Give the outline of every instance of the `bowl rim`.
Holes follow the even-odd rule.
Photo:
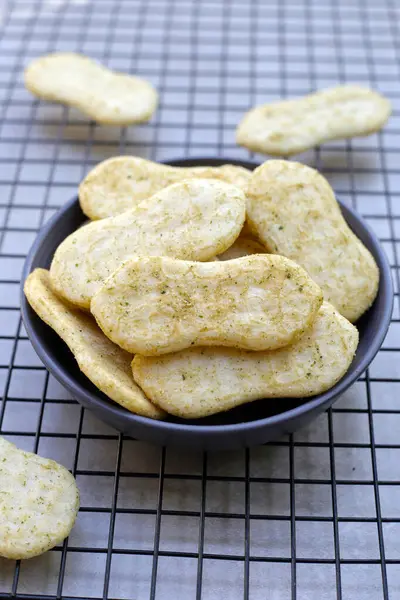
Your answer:
[[[354,383],[367,368],[379,350],[386,335],[391,319],[394,297],[391,270],[387,257],[376,235],[363,218],[353,209],[346,205],[337,198],[340,207],[346,218],[346,212],[363,227],[370,238],[380,273],[380,285],[385,285],[387,298],[391,299],[385,303],[379,328],[371,343],[362,357],[358,366],[353,371],[349,371],[331,388],[325,392],[314,397],[306,398],[302,404],[268,417],[242,422],[226,424],[177,423],[166,420],[157,420],[131,413],[111,400],[107,401],[83,387],[75,378],[71,377],[44,347],[32,324],[28,303],[23,290],[25,280],[31,271],[38,251],[45,243],[47,236],[64,215],[79,200],[77,195],[60,208],[39,231],[25,261],[20,286],[20,300],[22,319],[29,338],[36,352],[46,367],[59,382],[70,391],[74,398],[80,402],[83,398],[87,406],[109,413],[110,419],[121,418],[145,427],[154,427],[169,434],[189,433],[194,436],[206,436],[216,437],[222,434],[246,432],[276,425],[283,425],[287,422],[307,415],[318,408],[322,410],[331,404],[332,399],[341,395]],[[225,164],[231,164],[251,169],[260,166],[256,162],[216,158],[198,158],[194,158],[167,160],[162,163],[172,166],[219,166]]]

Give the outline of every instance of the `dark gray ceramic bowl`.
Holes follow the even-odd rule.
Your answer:
[[[390,269],[387,259],[375,235],[363,220],[355,212],[341,204],[343,215],[351,228],[372,253],[380,269],[380,285],[378,295],[372,307],[357,324],[360,334],[360,343],[351,367],[342,380],[327,392],[307,400],[299,399],[260,400],[211,418],[194,421],[184,421],[172,417],[166,421],[156,421],[132,414],[107,398],[81,373],[70,351],[60,339],[34,312],[28,304],[21,288],[21,303],[23,320],[29,337],[37,353],[49,370],[59,381],[82,405],[91,410],[103,421],[136,438],[164,445],[171,444],[209,450],[238,448],[259,444],[293,431],[304,425],[330,406],[366,369],[378,351],[385,337],[390,321],[393,302],[393,290]],[[78,228],[85,218],[75,197],[61,209],[39,233],[26,261],[22,282],[35,267],[48,268],[55,250],[65,237]],[[253,163],[212,159],[169,161],[173,166],[220,165],[228,162],[252,169],[258,166]]]

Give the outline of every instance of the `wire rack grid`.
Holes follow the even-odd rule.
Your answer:
[[[0,598],[29,598],[168,599],[172,597],[200,599],[291,600],[395,600],[400,598],[400,362],[399,273],[400,231],[400,75],[399,3],[394,1],[339,0],[125,0],[13,0],[0,7],[0,385],[5,397],[0,405],[0,433],[23,448],[54,458],[73,471],[81,492],[81,507],[74,531],[64,545],[36,559],[20,563],[0,559]],[[18,289],[24,258],[40,226],[76,192],[76,186],[91,166],[110,156],[125,152],[157,160],[194,156],[249,158],[248,153],[234,144],[234,127],[248,106],[348,81],[371,85],[387,95],[393,103],[393,117],[384,132],[369,137],[331,143],[297,158],[321,169],[342,199],[358,209],[378,234],[392,264],[396,295],[392,324],[383,347],[367,373],[327,412],[305,429],[276,443],[238,452],[204,455],[153,447],[118,434],[79,406],[46,371],[29,343],[19,316]],[[40,54],[56,50],[83,52],[118,70],[136,73],[151,80],[160,92],[160,107],[150,124],[128,129],[97,126],[72,109],[37,101],[23,88],[23,66]]]

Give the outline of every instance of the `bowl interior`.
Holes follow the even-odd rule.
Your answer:
[[[343,214],[350,227],[372,253],[379,267],[381,276],[378,295],[372,307],[357,323],[360,335],[360,340],[356,355],[349,370],[341,381],[328,392],[307,400],[301,399],[282,399],[263,401],[257,401],[218,415],[197,421],[184,421],[170,416],[169,422],[178,424],[215,427],[253,422],[282,416],[310,411],[321,405],[328,405],[361,375],[379,349],[389,326],[393,300],[393,294],[390,270],[386,257],[375,235],[361,218],[345,205],[341,204]],[[37,352],[51,372],[79,399],[79,395],[83,395],[99,408],[119,413],[124,419],[146,419],[132,414],[112,402],[93,385],[80,371],[71,352],[54,331],[39,318],[29,306],[22,291],[21,304],[24,321],[30,338]],[[23,277],[23,281],[33,269],[39,267],[48,268],[56,248],[67,236],[79,227],[86,218],[80,208],[77,198],[74,198],[59,211],[40,232],[31,250],[26,262]],[[253,169],[258,165],[251,163],[223,160],[194,160],[172,161],[168,163],[176,166],[219,165],[229,162]],[[167,423],[156,423],[160,427],[167,426]]]

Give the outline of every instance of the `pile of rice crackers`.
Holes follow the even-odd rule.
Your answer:
[[[328,181],[314,169],[293,161],[269,160],[251,172],[239,166],[181,168],[158,164],[133,156],[119,156],[100,163],[86,177],[79,187],[79,199],[83,212],[91,220],[65,239],[55,252],[50,270],[36,269],[25,282],[25,293],[33,309],[68,345],[85,375],[107,396],[134,413],[154,419],[165,418],[168,414],[187,419],[199,419],[257,399],[315,396],[332,387],[347,372],[357,348],[358,332],[353,324],[371,305],[378,291],[379,271],[371,254],[347,226]]]

